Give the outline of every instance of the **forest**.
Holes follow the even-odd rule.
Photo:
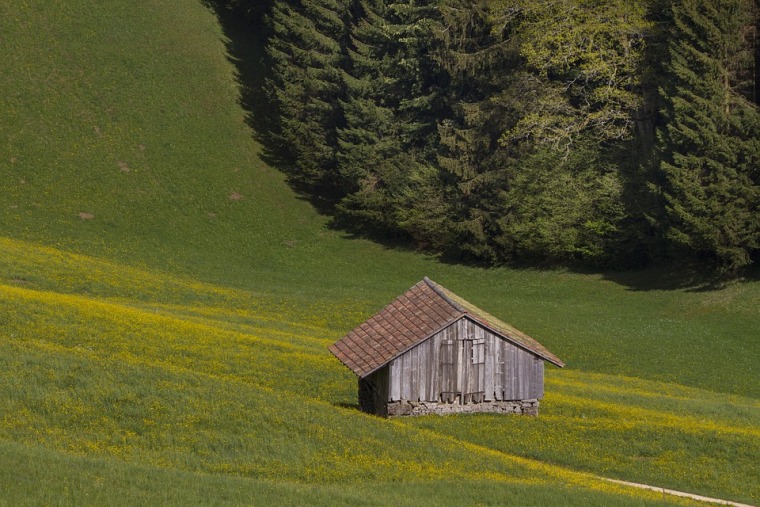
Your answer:
[[[757,0],[648,0],[643,2],[580,0],[270,0],[231,0],[231,6],[250,16],[252,36],[266,37],[267,92],[275,113],[273,138],[280,164],[293,185],[330,212],[339,228],[409,244],[451,260],[497,265],[581,265],[611,268],[635,268],[666,262],[694,262],[734,276],[760,258],[760,99],[759,6]]]

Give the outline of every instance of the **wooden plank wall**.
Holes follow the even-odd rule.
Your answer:
[[[444,329],[429,339],[390,362],[388,367],[387,394],[387,401],[407,400],[412,401],[441,401],[441,391],[450,389],[441,385],[441,346],[444,341],[455,341],[459,339],[484,340],[485,362],[476,382],[484,388],[486,401],[501,400],[542,399],[543,393],[544,361],[531,353],[523,350],[494,334],[475,322],[467,318],[463,318]],[[471,360],[466,357],[461,357],[461,347],[454,346],[454,355],[459,363]],[[459,389],[466,389],[464,379],[456,378],[452,383]]]
[[[387,414],[388,382],[389,368],[386,366],[358,380],[358,392],[360,409],[364,412],[386,416]]]

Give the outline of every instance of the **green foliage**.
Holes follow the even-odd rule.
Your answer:
[[[528,100],[520,119],[504,136],[503,142],[512,142],[528,138],[540,144],[547,144],[561,150],[571,150],[573,142],[581,135],[589,135],[601,143],[632,138],[634,125],[633,113],[642,105],[639,84],[644,36],[650,27],[644,17],[645,4],[641,2],[603,2],[578,0],[555,2],[524,2],[519,4],[519,13],[516,17],[516,35],[520,40],[520,53],[524,57],[527,70],[541,82],[539,93],[527,96],[515,95],[516,100]]]
[[[592,148],[581,149],[576,148],[566,160],[560,153],[546,150],[538,152],[524,163],[523,170],[516,172],[505,198],[509,212],[505,213],[499,224],[501,233],[499,237],[505,251],[512,250],[517,258],[531,258],[544,262],[557,263],[567,259],[601,262],[609,255],[610,245],[617,235],[618,226],[625,214],[622,202],[622,184],[613,164],[608,164],[598,158],[598,153]]]
[[[663,158],[661,169],[664,180],[663,188],[669,219],[668,235],[675,242],[695,252],[712,256],[725,270],[734,271],[751,262],[751,255],[760,248],[760,222],[757,217],[760,206],[760,179],[756,170],[760,163],[760,110],[740,92],[748,87],[734,69],[742,63],[746,42],[743,34],[745,25],[751,22],[752,3],[741,0],[734,0],[718,3],[690,0],[672,4],[673,29],[668,38],[670,57],[665,66],[667,76],[662,88],[665,105],[663,113],[667,122],[659,134]]]
[[[501,260],[503,256],[494,243],[494,225],[503,212],[500,196],[508,186],[507,172],[511,166],[504,149],[499,146],[498,139],[505,127],[504,108],[495,98],[503,88],[507,78],[514,69],[514,47],[510,45],[506,35],[499,32],[489,19],[490,12],[485,2],[475,3],[451,0],[441,6],[443,17],[438,36],[442,39],[436,59],[448,75],[449,84],[445,98],[447,108],[446,115],[438,125],[440,140],[438,164],[450,189],[445,194],[452,210],[450,223],[441,225],[452,230],[454,242],[448,249],[463,255],[490,261]]]
[[[414,202],[432,190],[426,176],[435,148],[435,113],[431,108],[437,97],[440,77],[427,63],[431,28],[436,11],[424,2],[387,4],[370,0],[361,2],[362,16],[354,27],[350,52],[352,67],[345,77],[348,98],[344,105],[345,127],[338,130],[340,148],[337,158],[346,196],[337,206],[338,217],[352,223],[352,227],[379,230],[387,234],[397,234],[403,231],[414,233],[418,228],[403,226],[408,219],[404,216],[405,210],[424,210]]]
[[[340,224],[353,230],[373,231],[381,237],[407,238],[431,251],[491,263],[533,260],[556,263],[639,264],[658,257],[656,245],[685,245],[692,257],[713,256],[730,272],[749,264],[757,249],[757,167],[756,42],[752,35],[758,10],[747,0],[724,3],[697,15],[694,2],[652,0],[648,2],[566,0],[558,2],[460,1],[425,2],[362,0],[354,4],[280,1],[273,10],[273,34],[269,50],[275,62],[275,94],[280,107],[283,149],[292,153],[293,178],[317,199],[334,198],[333,210]],[[655,125],[659,128],[661,141],[655,144]],[[653,196],[649,184],[662,188]],[[647,259],[632,258],[648,251]],[[721,167],[708,168],[706,160]]]
[[[341,71],[347,63],[346,44],[349,28],[350,0],[319,0],[300,3],[283,0],[275,3],[271,15],[272,34],[268,50],[274,65],[271,91],[280,112],[281,141],[291,157],[289,170],[294,181],[299,184],[311,186],[328,195],[337,191],[336,156],[335,151],[337,147],[336,130],[343,121],[339,102],[345,94]]]

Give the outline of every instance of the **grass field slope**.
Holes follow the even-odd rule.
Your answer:
[[[565,271],[486,269],[444,264],[419,253],[386,247],[336,231],[285,184],[283,175],[264,163],[240,102],[241,86],[225,32],[213,12],[197,0],[57,1],[0,2],[0,417],[0,505],[41,504],[113,505],[160,504],[461,505],[669,505],[695,502],[610,483],[601,477],[644,483],[747,503],[760,504],[760,282],[742,281],[711,291],[692,283],[675,289],[662,281],[666,273],[582,274]],[[538,418],[483,415],[384,420],[357,411],[355,377],[327,352],[327,346],[426,275],[538,339],[568,364],[566,369],[547,369],[547,392]]]

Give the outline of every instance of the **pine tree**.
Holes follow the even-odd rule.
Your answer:
[[[669,59],[665,66],[667,78],[662,89],[666,126],[660,130],[660,145],[663,155],[661,167],[668,220],[668,239],[700,255],[715,259],[724,270],[734,271],[750,263],[752,254],[760,248],[760,111],[746,97],[753,84],[745,83],[746,73],[737,71],[745,68],[747,57],[744,29],[753,19],[751,2],[745,0],[677,0],[671,6],[672,22],[669,44]]]
[[[291,153],[291,178],[297,184],[308,187],[313,194],[329,195],[337,192],[336,156],[337,132],[343,120],[340,102],[345,96],[342,70],[347,64],[346,44],[349,33],[350,0],[312,0],[303,2],[280,0],[274,6],[271,16],[272,36],[267,48],[274,65],[270,88],[280,113],[281,145]]]

